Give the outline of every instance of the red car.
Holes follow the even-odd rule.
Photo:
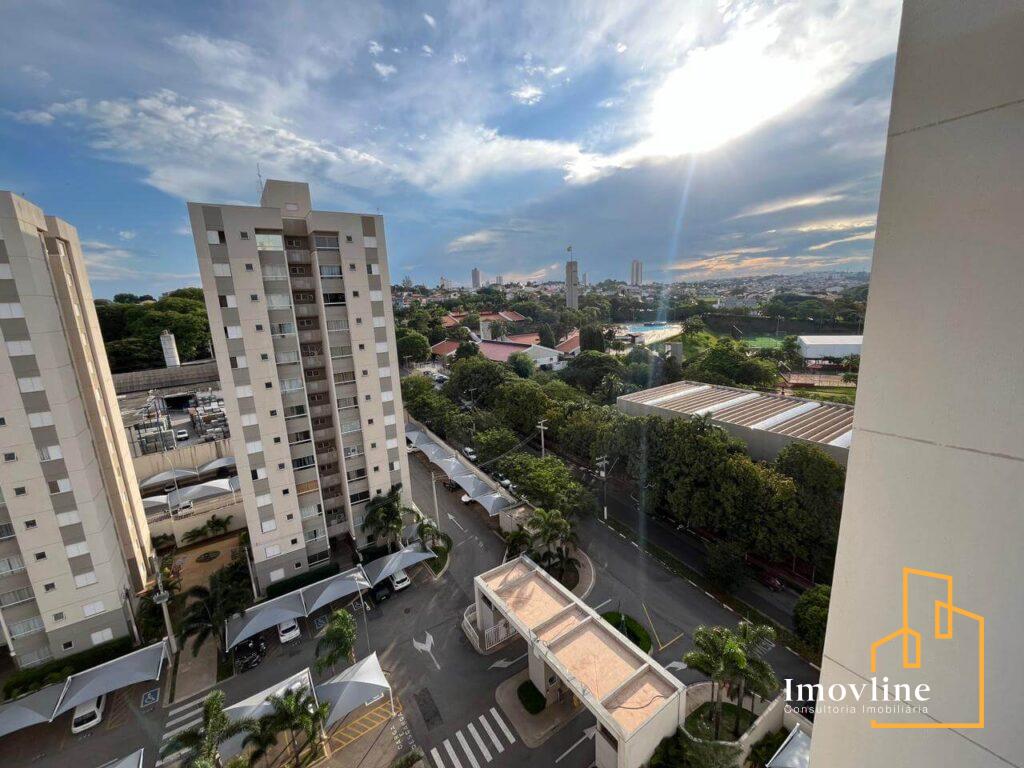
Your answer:
[[[758,580],[763,584],[773,591],[781,591],[783,588],[783,584],[781,580],[767,571],[762,571],[759,575]]]

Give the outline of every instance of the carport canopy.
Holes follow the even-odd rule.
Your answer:
[[[212,471],[216,471],[225,468],[234,468],[236,465],[236,459],[232,456],[226,456],[215,459],[198,467],[199,474],[203,474]]]
[[[142,768],[144,755],[144,749],[140,748],[128,756],[104,765],[103,768]]]
[[[53,718],[99,696],[142,681],[159,679],[163,662],[167,656],[167,645],[165,640],[71,676],[67,679],[61,698],[53,712]]]
[[[384,674],[376,652],[346,669],[334,677],[314,687],[318,701],[330,703],[331,709],[324,727],[329,727],[357,709],[379,698],[386,692],[391,697],[391,687]]]
[[[474,474],[469,474],[465,476],[456,478],[453,481],[460,486],[472,500],[495,491],[492,486]]]
[[[425,445],[434,445],[433,441],[423,432],[409,427],[406,432],[406,438],[412,445],[418,448],[422,448]]]
[[[458,482],[458,478],[465,477],[474,477],[473,472],[467,467],[455,456],[454,456],[435,462],[448,478]]]
[[[253,606],[246,610],[242,615],[233,617],[226,622],[226,648],[229,650],[239,643],[269,628],[291,619],[297,619],[308,615],[301,592],[297,590]]]
[[[307,615],[330,603],[369,588],[370,585],[359,566],[335,575],[301,589],[301,595],[307,611]]]
[[[473,498],[473,500],[480,504],[485,508],[491,517],[496,516],[500,510],[512,505],[510,501],[504,496],[496,491],[485,495]]]
[[[431,442],[422,446],[422,451],[433,463],[437,464],[446,459],[452,458],[452,454],[434,443]]]
[[[390,576],[405,568],[410,567],[415,564],[435,557],[435,553],[427,547],[425,551],[411,545],[397,552],[372,561],[362,568],[369,583],[374,586]]]
[[[140,488],[147,488],[155,486],[159,486],[187,479],[197,479],[198,473],[192,470],[177,468],[163,471],[151,476],[140,482]]]
[[[225,713],[231,722],[237,722],[244,719],[257,719],[273,712],[273,706],[269,700],[275,696],[282,696],[288,692],[308,688],[316,696],[312,686],[312,680],[309,668],[305,669],[225,709]],[[220,744],[218,751],[222,760],[226,761],[241,752],[246,734],[242,733]]]
[[[29,726],[49,722],[64,690],[60,685],[52,685],[41,690],[18,699],[0,707],[0,737]]]

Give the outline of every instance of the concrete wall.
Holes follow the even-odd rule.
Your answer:
[[[921,669],[904,669],[898,648],[883,647],[876,674],[932,686],[928,713],[903,717],[928,729],[872,729],[870,713],[817,714],[810,764],[840,768],[887,765],[916,768],[1020,765],[1024,757],[1024,736],[1019,708],[1024,682],[1020,653],[1024,616],[1021,606],[1024,476],[1024,300],[1024,163],[1024,5],[1014,1],[907,0],[904,4],[867,312],[853,446],[850,458],[821,679],[823,684],[862,682],[872,676],[870,645],[901,627],[903,567],[912,567],[951,575],[954,604],[987,620],[984,642],[986,712],[983,728],[940,728],[936,725],[976,721],[979,686],[979,625],[970,616],[957,615],[950,640],[936,639],[934,601],[947,599],[944,583],[916,576],[911,583],[908,624],[922,633]]]
[[[228,532],[246,528],[245,513],[241,498],[237,494],[235,499],[228,495],[197,504],[185,514],[173,515],[169,513],[158,515],[150,515],[148,519],[151,535],[155,537],[169,534],[174,536],[176,544],[180,546],[196,542],[185,542],[184,537],[188,532],[207,523],[215,515],[220,518],[231,516]]]
[[[134,457],[133,462],[136,476],[140,482],[156,474],[171,469],[195,469],[199,466],[215,459],[233,455],[230,442],[226,439],[206,443],[195,443],[169,451]]]
[[[162,368],[113,374],[114,389],[119,395],[156,389],[164,390],[176,387],[183,387],[201,384],[208,384],[216,389],[219,385],[216,361],[212,360],[191,362],[173,369]]]

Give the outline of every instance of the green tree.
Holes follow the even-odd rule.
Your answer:
[[[805,591],[798,600],[794,608],[794,625],[798,634],[806,643],[820,652],[824,646],[830,598],[830,585],[817,585]]]
[[[499,462],[500,469],[518,486],[519,492],[527,497],[536,506],[573,512],[578,511],[582,504],[582,488],[574,479],[562,460],[555,456],[549,455],[543,459],[520,452],[507,456]]]
[[[512,370],[521,378],[528,379],[533,375],[535,368],[534,360],[522,352],[516,352],[509,356],[507,363]]]
[[[567,547],[575,542],[576,537],[572,523],[557,509],[537,508],[526,522],[525,528],[529,533],[542,565],[547,567],[552,565],[557,556],[558,549]]]
[[[243,748],[249,749],[247,765],[255,765],[260,759],[266,759],[269,766],[269,752],[278,745],[279,741],[280,730],[273,718],[265,716],[251,722],[246,729],[246,734],[242,742]]]
[[[460,361],[469,358],[480,356],[480,351],[478,345],[472,341],[461,341],[454,354],[454,361]]]
[[[550,325],[543,323],[538,327],[537,331],[539,335],[539,344],[544,347],[553,348],[557,345],[557,341]]]
[[[400,360],[404,363],[408,360],[415,362],[421,362],[427,360],[430,355],[430,344],[426,336],[415,331],[409,331],[397,340],[397,352]]]
[[[686,319],[683,324],[683,331],[687,334],[696,334],[706,331],[706,323],[698,316],[694,315]]]
[[[253,722],[245,719],[231,721],[225,712],[225,696],[223,691],[215,690],[206,697],[203,704],[202,722],[178,733],[165,743],[160,751],[161,757],[185,750],[185,754],[181,759],[182,764],[186,766],[200,765],[204,761],[213,766],[222,765],[219,753],[219,744],[247,731]]]
[[[781,350],[783,356],[783,360],[790,370],[800,370],[804,368],[804,362],[797,335],[789,335],[784,338]]]
[[[570,361],[562,373],[564,380],[570,384],[591,394],[606,376],[611,375],[621,378],[623,371],[623,366],[615,357],[593,350],[589,350],[581,353]]]
[[[737,674],[746,664],[746,656],[740,643],[733,633],[726,628],[701,625],[696,628],[693,635],[694,648],[683,656],[683,660],[689,668],[696,669],[710,678],[713,688],[712,700],[714,723],[714,740],[719,740],[721,721],[721,690],[723,684],[735,678]]]
[[[707,545],[706,570],[709,580],[717,587],[723,591],[730,592],[739,584],[744,572],[744,562],[745,554],[741,545],[737,543],[728,541],[717,541]]]
[[[475,433],[474,444],[481,464],[489,463],[515,448],[519,441],[515,433],[505,427],[498,427]]]
[[[368,532],[377,543],[387,545],[389,551],[393,548],[398,548],[405,525],[405,517],[413,512],[404,506],[401,495],[401,483],[393,485],[387,493],[374,496],[367,505],[362,528],[363,532]]]
[[[181,623],[181,634],[184,639],[192,637],[192,652],[195,657],[204,643],[213,636],[220,653],[225,656],[227,650],[224,646],[224,627],[227,620],[242,613],[253,601],[249,579],[241,574],[236,567],[228,566],[211,575],[207,586],[195,585],[184,593],[186,604]]]
[[[301,764],[301,747],[296,737],[296,733],[303,733],[309,746],[314,747],[320,740],[323,726],[330,712],[330,704],[326,702],[318,704],[312,693],[307,688],[303,687],[296,690],[290,690],[283,694],[271,696],[267,701],[274,711],[265,717],[269,717],[281,732],[287,730],[296,768]]]
[[[435,551],[440,547],[449,552],[453,543],[452,537],[448,534],[440,530],[434,521],[424,517],[417,525],[417,534],[424,545]]]
[[[604,352],[606,347],[604,336],[599,325],[585,325],[580,330],[580,345],[581,351],[594,350],[600,352]]]
[[[751,716],[755,718],[753,694],[760,696],[765,700],[769,699],[779,687],[779,681],[771,665],[762,658],[762,653],[776,641],[776,633],[773,627],[741,620],[734,635],[741,646],[747,662],[739,669],[737,679],[737,704],[742,710],[745,693],[749,691],[751,695]],[[733,735],[735,741],[740,737],[740,717],[736,717]]]
[[[223,517],[213,514],[208,520],[207,525],[210,535],[218,535],[226,533],[229,529],[233,515],[228,515]]]
[[[837,544],[845,480],[845,468],[817,446],[800,443],[790,443],[776,456],[775,465],[778,471],[792,479],[795,485],[801,547],[814,566],[830,571]]]
[[[501,384],[493,393],[492,404],[495,413],[501,421],[522,435],[534,432],[540,419],[544,416],[550,406],[550,402],[540,386],[535,382],[530,380],[515,378]]]
[[[351,613],[346,610],[340,609],[332,613],[322,637],[318,639],[315,651],[315,665],[318,672],[322,673],[328,667],[333,671],[336,664],[346,660],[350,662],[354,661],[353,654],[357,633],[356,623]]]
[[[515,376],[506,365],[488,360],[480,355],[456,361],[451,370],[450,380],[445,386],[445,392],[453,401],[470,400],[487,408],[492,403],[495,390],[504,382]]]

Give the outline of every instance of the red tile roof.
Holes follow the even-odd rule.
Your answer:
[[[458,341],[450,340],[444,340],[431,346],[431,353],[439,356],[446,357],[454,353],[458,349],[459,343]]]
[[[480,352],[488,359],[497,362],[506,362],[511,355],[517,352],[524,352],[532,346],[531,344],[509,342],[491,341],[483,341],[479,344]]]
[[[565,353],[570,353],[580,348],[580,342],[579,331],[574,331],[567,336],[563,341],[556,345],[556,350]]]
[[[523,322],[528,319],[519,313],[512,310],[506,310],[504,311],[484,311],[479,313],[480,319],[491,322],[497,321],[513,323]],[[454,327],[460,324],[469,313],[464,311],[459,311],[446,314],[442,319],[442,325],[446,328]]]
[[[540,337],[539,333],[525,333],[521,334],[507,335],[504,339],[510,342],[530,344],[540,344]]]

